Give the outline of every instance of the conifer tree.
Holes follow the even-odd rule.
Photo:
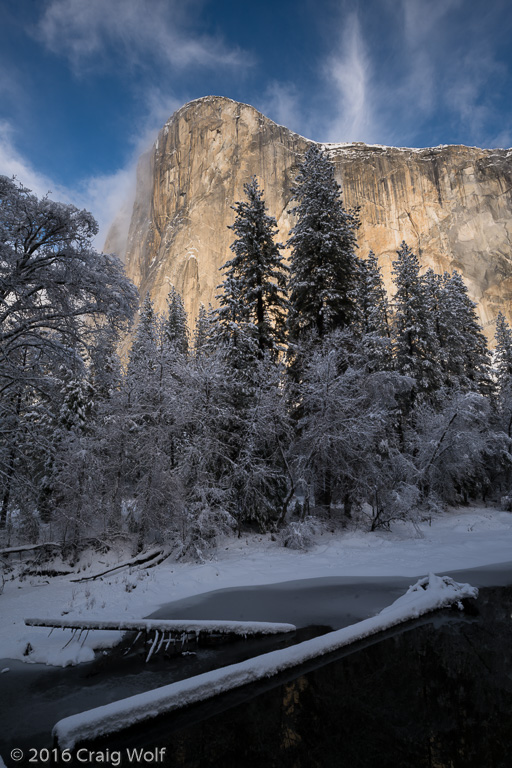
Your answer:
[[[146,297],[131,352],[125,382],[125,417],[126,421],[124,454],[125,492],[132,501],[130,524],[132,531],[138,533],[137,548],[141,549],[148,538],[156,536],[164,538],[177,526],[177,519],[181,513],[181,492],[179,486],[178,467],[183,446],[182,412],[183,402],[183,380],[188,359],[170,344],[166,346],[165,325],[154,313],[152,302]]]
[[[135,333],[132,346],[129,355],[128,368],[127,372],[128,378],[135,377],[143,380],[146,372],[154,368],[156,359],[156,321],[153,303],[148,292],[146,294],[140,312],[139,321]]]
[[[496,341],[494,366],[496,374],[498,389],[500,393],[512,390],[512,330],[501,311],[497,315],[496,324],[495,341]]]
[[[354,330],[361,339],[362,347],[366,352],[369,366],[374,370],[388,370],[392,367],[391,352],[390,311],[389,303],[377,259],[374,253],[370,251],[366,260],[358,260],[357,281],[355,292],[356,310],[356,321],[354,325]]]
[[[173,285],[167,298],[168,312],[167,316],[163,329],[163,341],[165,345],[175,350],[182,355],[187,355],[189,346],[188,339],[187,315],[180,295],[176,290]]]
[[[442,300],[439,313],[442,320],[445,335],[443,348],[444,352],[443,358],[445,370],[452,381],[456,380],[457,387],[463,391],[472,391],[487,395],[491,394],[493,388],[490,372],[491,361],[488,346],[476,313],[476,304],[469,298],[467,289],[460,274],[454,271],[450,277],[446,273],[442,280]]]
[[[356,294],[359,323],[363,334],[375,334],[385,337],[390,335],[389,320],[389,304],[377,258],[371,249],[366,260],[358,260],[358,268]]]
[[[63,386],[62,395],[62,404],[60,409],[59,418],[60,423],[64,429],[75,432],[78,434],[83,433],[87,427],[87,423],[91,416],[93,408],[93,389],[87,377],[78,375],[80,376],[70,376]]]
[[[334,177],[334,167],[315,144],[307,152],[295,181],[292,200],[297,204],[291,211],[297,218],[287,245],[291,248],[290,277],[290,310],[288,320],[290,338],[294,343],[305,336],[316,334],[321,338],[332,330],[344,328],[354,317],[353,291],[356,272],[356,234],[359,224],[357,212],[347,212],[343,206],[340,187]]]
[[[494,362],[494,368],[496,377],[497,389],[497,398],[498,408],[501,419],[504,423],[504,430],[510,438],[512,435],[512,330],[509,325],[504,316],[500,310],[496,322],[496,329],[495,338],[496,344]]]
[[[112,397],[115,392],[119,390],[121,383],[121,363],[117,349],[119,342],[119,336],[115,328],[109,325],[104,325],[95,332],[94,342],[90,349],[90,369],[91,381],[94,391],[95,401],[106,401]]]
[[[428,398],[434,397],[441,378],[441,372],[439,358],[439,345],[434,326],[435,309],[432,305],[431,295],[420,275],[419,259],[403,241],[397,253],[397,258],[393,263],[393,272],[396,291],[393,301],[394,311],[393,342],[396,368],[399,373],[411,377],[416,381],[412,396],[413,401],[418,394]]]
[[[284,342],[285,313],[287,308],[286,289],[287,268],[281,255],[282,245],[274,241],[277,225],[275,219],[267,214],[262,192],[255,177],[243,187],[248,201],[239,201],[232,207],[236,214],[235,223],[229,227],[237,236],[231,247],[234,257],[221,268],[226,273],[222,285],[223,293],[217,297],[220,301],[219,318],[225,329],[232,334],[243,329],[253,338],[260,358],[268,352],[274,355],[281,349]]]
[[[210,345],[212,326],[212,318],[213,310],[210,304],[208,311],[201,301],[195,327],[193,334],[194,344],[194,350],[196,355],[201,355],[207,352]]]

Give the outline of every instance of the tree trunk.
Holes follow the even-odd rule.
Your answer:
[[[7,522],[7,516],[11,491],[12,479],[14,474],[15,460],[15,453],[14,449],[11,449],[8,466],[6,474],[6,484],[2,502],[2,507],[0,513],[0,529],[5,529]]]
[[[319,481],[315,487],[315,499],[316,505],[324,508],[329,516],[331,515],[332,491],[332,475],[329,469],[326,469]]]
[[[2,501],[2,507],[0,511],[0,529],[5,529],[7,522],[7,516],[11,493],[12,481],[14,475],[16,452],[15,446],[17,441],[17,435],[19,424],[19,419],[21,411],[21,405],[22,395],[20,390],[16,394],[16,403],[14,412],[16,417],[15,425],[13,432],[8,466],[6,474],[6,483]],[[23,363],[25,366],[26,358],[26,353],[25,351]]]

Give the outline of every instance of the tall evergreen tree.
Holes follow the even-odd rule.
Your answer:
[[[96,332],[93,345],[90,350],[90,366],[91,382],[94,389],[95,401],[106,401],[112,397],[114,393],[119,390],[121,383],[121,362],[117,351],[119,344],[119,336],[116,330],[109,325],[103,325]]]
[[[496,373],[496,377],[499,393],[508,391],[509,395],[512,391],[512,330],[501,311],[497,315],[496,324],[495,341],[496,341],[494,366]]]
[[[187,316],[181,296],[176,290],[173,285],[167,298],[168,312],[163,328],[163,343],[167,346],[172,348],[182,355],[187,355],[189,346],[188,337]]]
[[[411,377],[416,381],[412,395],[413,399],[419,394],[428,398],[434,397],[441,380],[439,357],[439,345],[434,326],[435,308],[432,304],[432,293],[426,290],[426,285],[420,274],[419,259],[403,241],[397,253],[397,258],[393,263],[393,272],[396,291],[393,301],[394,313],[393,342],[396,368],[399,373]]]
[[[157,340],[156,321],[153,303],[148,292],[146,294],[140,312],[139,322],[138,322],[129,356],[127,374],[129,379],[134,376],[142,381],[149,368],[154,370],[157,353]]]
[[[377,258],[371,249],[366,259],[358,260],[357,284],[355,294],[357,303],[358,317],[360,327],[362,334],[376,334],[383,337],[390,336],[389,304]]]
[[[275,219],[267,214],[262,192],[255,177],[243,187],[248,201],[239,201],[232,207],[236,214],[235,223],[229,227],[237,236],[231,247],[235,256],[222,267],[226,277],[222,284],[223,292],[218,298],[220,302],[219,317],[224,326],[232,329],[233,324],[246,327],[253,337],[258,349],[258,356],[262,358],[267,351],[274,355],[280,350],[284,342],[285,313],[287,308],[286,289],[287,270],[281,254],[282,245],[274,241],[277,225]]]
[[[497,387],[497,399],[499,416],[504,430],[510,438],[512,435],[512,331],[503,314],[499,312],[496,322],[494,367]]]
[[[443,351],[443,365],[447,374],[457,385],[460,390],[478,392],[485,395],[491,394],[493,388],[490,371],[491,361],[488,346],[476,313],[476,304],[469,298],[467,289],[460,274],[455,271],[451,275],[445,274],[442,279],[442,299],[439,313],[444,330]]]
[[[356,320],[354,327],[357,334],[361,339],[362,347],[366,352],[368,363],[373,370],[390,370],[392,366],[390,316],[389,302],[387,296],[377,258],[371,250],[366,260],[358,260],[357,281],[355,290],[356,312]]]
[[[70,376],[63,386],[62,395],[62,403],[59,416],[62,427],[70,431],[74,431],[78,434],[83,433],[87,427],[87,423],[91,416],[94,404],[93,395],[93,388],[86,375],[78,376]]]
[[[296,204],[292,211],[296,218],[296,223],[292,229],[287,245],[291,247],[290,280],[290,309],[288,322],[291,341],[297,341],[302,337],[315,333],[321,338],[330,331],[344,327],[353,319],[354,313],[353,289],[356,272],[356,234],[359,224],[357,212],[347,212],[343,206],[340,187],[334,177],[334,167],[320,149],[315,145],[307,151],[295,180],[292,199]]]
[[[151,298],[147,292],[143,302],[128,361],[127,369],[123,384],[124,412],[125,424],[123,440],[123,452],[126,459],[125,469],[125,487],[131,497],[136,500],[134,506],[133,530],[138,532],[139,538],[138,547],[142,546],[152,521],[158,518],[163,504],[161,484],[158,476],[160,451],[158,426],[161,420],[162,388],[163,384],[162,368],[159,364],[159,353],[157,343],[157,320]]]
[[[195,327],[193,334],[194,344],[194,351],[197,356],[211,353],[215,348],[215,330],[217,323],[217,314],[210,304],[207,310],[201,302],[199,309]]]

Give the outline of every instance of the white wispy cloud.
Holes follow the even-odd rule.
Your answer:
[[[432,116],[441,111],[454,132],[463,133],[465,142],[486,146],[495,146],[500,139],[510,138],[510,131],[495,131],[498,112],[493,97],[498,83],[506,79],[506,69],[497,56],[494,43],[494,33],[505,8],[498,1],[487,8],[487,13],[482,14],[475,5],[465,0],[402,0],[403,34],[407,59],[410,64],[408,76],[404,78],[400,91],[401,98],[408,99],[416,111],[415,118],[421,126],[421,120]],[[409,126],[414,127],[409,116]]]
[[[31,27],[31,34],[50,51],[66,58],[75,75],[82,77],[93,73],[124,72],[135,97],[139,116],[129,132],[119,139],[127,146],[125,163],[113,172],[80,179],[70,188],[59,186],[40,174],[18,152],[12,135],[4,131],[0,160],[9,173],[15,173],[24,184],[40,194],[52,189],[52,197],[89,209],[99,222],[100,230],[95,242],[97,248],[102,248],[112,220],[117,217],[117,224],[126,234],[134,198],[137,164],[140,154],[150,147],[163,123],[184,102],[165,90],[173,73],[181,77],[198,67],[230,69],[238,73],[251,64],[251,58],[238,47],[226,45],[221,35],[207,35],[196,31],[203,0],[51,0],[47,0],[37,23]]]
[[[11,124],[6,121],[0,121],[0,171],[3,175],[14,176],[26,187],[32,190],[39,197],[49,193],[50,198],[86,209],[93,213],[99,225],[99,232],[94,242],[96,248],[102,249],[112,221],[117,217],[117,223],[122,233],[127,234],[135,192],[137,162],[141,154],[151,147],[159,130],[170,115],[181,105],[180,101],[153,88],[146,94],[143,111],[144,116],[128,137],[122,137],[128,140],[130,148],[123,166],[110,173],[78,179],[72,187],[59,184],[53,179],[37,170],[23,155],[16,146],[16,133]]]
[[[375,118],[373,113],[371,80],[372,76],[370,59],[363,36],[358,15],[355,11],[344,16],[338,50],[329,55],[323,66],[323,73],[328,85],[332,90],[332,98],[335,104],[335,113],[329,120],[325,128],[325,141],[333,141],[374,140],[375,126]]]
[[[303,101],[303,124],[310,125],[315,136],[328,141],[362,141],[389,144],[413,144],[429,124],[433,142],[442,143],[461,135],[465,142],[485,146],[508,145],[512,132],[499,123],[499,109],[503,107],[493,97],[499,83],[505,83],[510,75],[497,56],[492,32],[500,21],[500,7],[492,8],[483,18],[467,0],[384,0],[379,8],[385,45],[380,45],[379,30],[370,24],[370,9],[366,15],[345,4],[343,14],[329,22],[339,25],[338,44],[325,56],[321,67],[323,91],[328,95],[312,126]],[[438,115],[443,134],[436,133]]]
[[[64,187],[54,184],[50,178],[35,169],[33,165],[17,150],[15,142],[15,131],[12,125],[4,120],[0,122],[0,167],[2,175],[14,177],[26,187],[33,191],[38,197],[51,192],[53,197],[60,199],[64,202],[70,202],[67,191]]]
[[[118,211],[133,199],[135,172],[135,161],[131,158],[125,167],[113,173],[102,176],[91,177],[78,181],[76,186],[72,188],[59,184],[53,179],[37,170],[18,150],[15,143],[15,133],[9,122],[4,121],[0,123],[0,168],[3,175],[14,178],[39,197],[47,195],[54,200],[74,205],[79,208],[84,208],[92,212],[99,224],[99,232],[94,242],[96,248],[102,249],[109,225]]]
[[[102,247],[110,223],[121,210],[128,219],[134,194],[137,161],[141,153],[149,147],[167,118],[184,102],[165,90],[174,72],[182,79],[197,67],[233,70],[238,74],[251,63],[251,58],[238,47],[226,44],[221,36],[201,34],[197,24],[204,0],[71,0],[47,0],[37,23],[31,27],[31,34],[50,51],[65,58],[76,76],[85,77],[92,73],[124,72],[137,104],[138,120],[131,127],[131,134],[119,138],[127,146],[126,159],[121,168],[107,174],[78,180],[72,189],[58,189],[59,198],[89,208],[101,226],[95,245]],[[14,141],[4,143],[4,154],[9,157],[8,165],[19,169],[19,179],[37,191],[50,184],[50,180],[39,180],[37,172],[16,153]],[[128,224],[125,220],[120,226],[126,230]]]
[[[107,60],[119,68],[140,69],[149,61],[165,62],[180,70],[194,66],[215,66],[244,67],[250,63],[250,58],[237,47],[227,46],[220,36],[205,35],[195,31],[192,23],[197,16],[201,5],[200,0],[104,0],[50,0],[35,30],[36,36],[54,53],[66,56],[77,73],[104,65]]]

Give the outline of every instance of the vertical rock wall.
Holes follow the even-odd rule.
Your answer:
[[[165,310],[165,300],[171,284],[182,294],[192,324],[200,303],[214,303],[222,277],[219,269],[231,255],[233,203],[244,198],[243,185],[254,175],[258,178],[270,213],[277,218],[281,241],[285,242],[293,222],[289,210],[292,184],[300,161],[311,142],[264,117],[252,107],[221,97],[207,97],[188,103],[171,117],[160,133],[153,150],[140,158],[137,188],[126,252],[127,272],[144,294],[149,289],[159,311]],[[359,254],[364,256],[371,247],[379,257],[386,283],[391,289],[391,264],[402,238],[417,252],[424,267],[431,266],[437,271],[457,269],[463,274],[472,298],[478,302],[482,322],[489,336],[493,337],[493,322],[499,309],[512,318],[512,151],[449,146],[429,149],[390,148],[357,143],[323,145],[334,165],[347,207],[360,206]],[[115,222],[105,250],[115,250]]]

